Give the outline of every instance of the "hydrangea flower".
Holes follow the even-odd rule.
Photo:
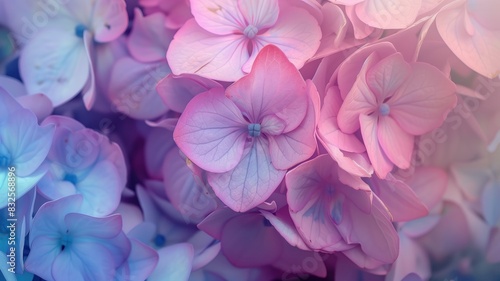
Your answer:
[[[408,1],[400,0],[389,1],[381,0],[328,0],[333,3],[345,5],[351,7],[358,18],[363,22],[373,27],[387,29],[392,29],[405,28],[411,25],[416,19],[422,4],[423,0]]]
[[[216,80],[227,81],[235,81],[250,71],[256,56],[263,47],[269,44],[277,45],[297,68],[301,68],[307,60],[314,55],[320,43],[321,31],[315,18],[304,9],[293,6],[293,1],[263,0],[252,1],[248,0],[191,0],[190,4],[194,19],[188,20],[176,34],[167,53],[167,58],[173,74],[192,73]]]
[[[82,124],[68,117],[56,116],[50,116],[44,120],[42,124],[53,124],[56,128],[54,140],[47,158],[49,170],[38,186],[43,195],[52,200],[75,194],[81,194],[83,199],[81,212],[95,216],[104,216],[113,212],[120,202],[121,194],[126,182],[126,170],[124,157],[120,148],[116,143],[111,143],[108,138],[90,129],[85,128]]]
[[[336,163],[327,155],[320,155],[312,160],[306,161],[287,173],[286,179],[287,193],[287,201],[289,205],[291,217],[299,233],[308,247],[317,251],[330,252],[342,252],[361,268],[374,269],[382,265],[394,262],[398,255],[398,238],[397,233],[392,224],[392,217],[382,202],[359,177],[353,176],[340,169]]]
[[[67,1],[61,4],[57,3],[51,9],[56,10],[55,17],[51,18],[40,31],[29,40],[23,49],[20,60],[20,71],[29,94],[43,93],[49,97],[55,107],[68,101],[84,89],[84,98],[87,108],[92,107],[95,97],[95,92],[93,62],[93,46],[95,42],[104,43],[117,39],[125,30],[128,23],[128,18],[124,0],[96,0],[94,1]]]
[[[475,71],[489,78],[494,78],[500,76],[500,38],[498,35],[500,28],[500,22],[496,13],[500,8],[500,2],[493,0],[464,0],[462,1],[452,1],[437,14],[436,19],[436,26],[443,40],[458,58]]]
[[[388,55],[382,55],[382,48],[377,49],[374,45],[373,51],[363,63],[359,73],[354,81],[349,77],[342,77],[342,75],[352,75],[356,69],[351,65],[347,65],[348,71],[339,74],[339,84],[344,83],[341,88],[344,100],[338,112],[337,120],[339,128],[343,133],[350,134],[360,132],[368,155],[376,173],[382,179],[396,166],[403,169],[409,168],[413,150],[415,136],[422,135],[440,126],[449,112],[456,104],[455,85],[437,69],[429,64],[421,63],[407,63],[400,53],[395,53]],[[358,65],[365,54],[358,52]],[[347,85],[346,81],[352,80],[351,88]]]
[[[113,280],[117,268],[128,259],[131,249],[130,242],[122,230],[122,221],[119,215],[100,218],[91,217],[80,213],[83,202],[82,195],[74,195],[44,204],[38,211],[34,219],[30,235],[30,246],[31,250],[25,264],[27,270],[47,280]]]
[[[316,146],[314,131],[316,114],[312,99],[316,91],[313,85],[304,81],[295,67],[276,46],[267,46],[259,54],[249,75],[236,82],[228,88],[225,95],[220,89],[216,88],[198,95],[192,99],[179,119],[174,132],[174,140],[185,155],[198,166],[208,172],[207,179],[217,196],[227,205],[235,211],[246,211],[265,201],[277,187],[282,180],[287,169],[312,156]]]
[[[15,182],[16,190],[15,194],[16,198],[20,198],[36,185],[39,180],[44,176],[47,170],[42,164],[48,154],[54,133],[54,126],[50,125],[43,126],[39,126],[35,115],[30,111],[22,107],[10,94],[0,87],[0,192],[3,194],[0,198],[0,209],[7,206],[8,199],[8,178],[15,178]],[[9,172],[14,173],[15,177],[9,176]]]

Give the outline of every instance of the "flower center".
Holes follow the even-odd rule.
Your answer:
[[[67,233],[63,235],[60,240],[60,250],[63,251],[64,251],[66,247],[70,246],[70,245],[72,242],[72,237],[66,232]]]
[[[243,33],[247,38],[252,39],[256,36],[258,32],[258,28],[253,25],[248,25],[245,29]]]
[[[11,163],[11,158],[6,155],[0,155],[0,168],[7,168]]]
[[[384,116],[388,116],[390,113],[390,106],[388,104],[384,103],[382,103],[379,107],[379,111],[380,115]]]
[[[65,177],[64,175],[63,181],[66,181],[71,182],[75,186],[78,181],[78,180],[76,176],[77,175],[71,174],[65,174]]]
[[[75,28],[75,35],[80,38],[83,38],[84,33],[87,28],[86,26],[82,24],[78,24]]]
[[[248,131],[250,136],[252,137],[256,137],[260,136],[261,132],[261,125],[257,123],[250,123],[252,124],[248,124]]]
[[[159,248],[164,246],[166,244],[166,240],[165,236],[161,234],[157,234],[155,237],[153,243],[154,241],[155,246]]]

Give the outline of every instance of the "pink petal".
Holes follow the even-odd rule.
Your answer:
[[[327,251],[340,251],[354,247],[345,243],[334,222],[329,205],[333,199],[325,197],[325,191],[326,185],[334,183],[328,181],[332,176],[332,171],[336,171],[337,167],[331,158],[327,155],[322,155],[314,159],[307,161],[290,171],[286,177],[287,195],[290,211],[290,215],[299,233],[307,245],[313,249]],[[341,209],[341,216],[344,214]]]
[[[346,204],[344,213],[349,217],[344,218],[343,223],[339,225],[340,232],[347,236],[347,243],[359,243],[363,252],[370,257],[385,263],[391,263],[395,261],[399,253],[399,249],[398,236],[390,218],[390,215],[380,199],[374,197],[371,214],[367,214],[363,212],[353,204]]]
[[[389,42],[380,42],[359,49],[350,56],[344,59],[341,55],[341,64],[338,69],[338,84],[343,100],[347,96],[357,79],[357,74],[360,73],[365,63],[369,63],[373,65],[381,59],[397,52],[393,44]],[[374,56],[374,58],[370,58],[370,56]]]
[[[174,139],[179,147],[188,158],[200,167],[205,170],[216,173],[221,173],[229,171],[233,169],[240,163],[242,158],[247,135],[247,124],[236,105],[230,100],[225,97],[221,89],[213,89],[213,90],[197,96],[192,99],[179,119],[178,124],[175,129],[174,134]]]
[[[260,30],[273,26],[277,20],[280,12],[279,9],[278,0],[253,0],[249,1],[243,0],[238,0],[238,6],[248,25],[252,25],[256,27]]]
[[[330,215],[326,209],[323,208],[322,200],[317,194],[300,210],[297,212],[290,211],[290,215],[298,231],[306,245],[312,249],[330,252],[337,251],[343,251],[355,247],[345,242],[332,220]]]
[[[382,0],[367,0],[356,5],[356,13],[362,21],[373,27],[385,29],[396,29],[405,28],[411,25],[416,19],[421,4],[421,0],[408,1],[402,0],[397,0],[389,2]]]
[[[242,111],[245,116],[252,122],[260,122],[265,116],[269,115],[274,116],[286,122],[284,130],[285,133],[297,128],[302,122],[307,113],[308,99],[308,89],[305,82],[300,74],[293,64],[289,62],[287,58],[282,51],[275,46],[270,45],[262,49],[256,59],[250,74],[237,81],[227,89],[226,94]]]
[[[223,88],[220,84],[212,80],[191,74],[186,74],[176,75],[170,74],[158,82],[156,89],[163,101],[169,109],[181,113],[183,112],[186,106],[192,98],[198,94],[209,90],[213,88]]]
[[[261,45],[273,44],[283,51],[288,59],[298,69],[302,68],[306,61],[314,55],[319,47],[321,38],[321,29],[316,19],[305,10],[294,7],[289,7],[281,9],[279,17],[275,24],[265,32],[257,36],[256,39]]]
[[[388,159],[397,166],[402,169],[406,169],[409,168],[414,147],[414,137],[406,132],[389,116],[380,116],[378,120],[378,130],[377,135],[380,145]]]
[[[365,114],[367,115],[375,111],[378,107],[378,102],[376,94],[368,87],[365,79],[369,69],[377,63],[377,58],[376,54],[371,54],[366,60],[352,87],[346,97],[342,105],[339,110],[337,117],[339,127],[344,133],[351,134],[357,131],[360,127],[359,121],[360,115]]]
[[[125,1],[121,0],[96,0],[93,7],[92,14],[92,26],[95,40],[98,42],[109,42],[114,40],[120,36],[126,29],[128,25],[128,18]]]
[[[324,104],[321,110],[320,119],[318,126],[318,134],[328,151],[337,148],[349,152],[361,153],[367,150],[364,145],[354,134],[344,134],[339,128],[337,120],[337,115],[342,102],[338,89],[331,87],[328,90],[324,100]]]
[[[204,30],[217,35],[229,35],[242,30],[246,25],[246,21],[239,8],[238,1],[230,0],[190,0],[191,7],[191,11],[196,21]]]
[[[189,6],[189,1],[183,0],[176,0],[178,1],[173,1],[175,5],[165,12],[168,15],[165,22],[165,26],[170,29],[177,30],[188,20],[192,18],[191,10]],[[159,5],[168,5],[166,1],[162,1]]]
[[[216,210],[206,217],[203,221],[198,224],[198,228],[218,240],[222,240],[221,239],[223,233],[223,229],[226,223],[231,219],[235,217],[239,216],[239,214],[226,207],[223,207]]]
[[[173,73],[177,75],[184,73],[193,73],[208,78],[224,81],[235,81],[243,76],[242,66],[246,63],[249,58],[247,47],[247,41],[243,35],[239,34],[230,34],[222,36],[212,34],[199,26],[194,19],[191,19],[177,32],[167,51],[167,59]],[[196,3],[205,1],[195,1]]]
[[[392,163],[384,152],[378,141],[378,132],[377,117],[372,116],[360,115],[359,119],[361,127],[361,132],[367,151],[370,160],[376,173],[379,178],[384,179],[386,176],[392,169],[394,165]]]
[[[261,213],[287,242],[291,245],[303,250],[307,250],[309,249],[298,232],[291,218],[287,208],[282,208],[274,215],[268,212],[260,211]]]
[[[132,30],[128,38],[127,45],[130,52],[134,58],[142,62],[151,62],[164,59],[169,43],[173,38],[174,32],[168,30],[164,27],[165,17],[162,13],[157,13],[144,17],[139,9],[135,9],[135,16]]]
[[[450,4],[436,16],[436,25],[439,33],[446,44],[460,60],[475,71],[489,78],[496,78],[500,73],[500,38],[498,35],[498,19],[495,11],[499,9],[498,1],[475,1],[475,8],[471,8],[466,1]]]
[[[422,0],[422,3],[420,8],[419,15],[422,15],[432,11],[432,10],[440,5],[444,0]]]
[[[367,0],[328,0],[333,3],[342,5],[351,6],[362,2]]]
[[[353,6],[349,6],[345,8],[345,12],[350,21],[352,25],[354,36],[354,38],[360,40],[365,39],[371,35],[374,32],[375,28],[371,26],[368,25],[360,19],[356,12],[356,8]]]
[[[326,148],[327,152],[338,164],[342,169],[356,176],[363,177],[370,177],[373,173],[373,168],[370,162],[366,153],[358,154],[346,152],[341,151],[340,149],[336,147],[331,146]],[[320,137],[320,142],[326,147],[326,145]]]
[[[240,161],[232,170],[220,174],[208,173],[208,181],[218,198],[234,211],[243,212],[255,207],[264,202],[276,189],[281,182],[286,171],[278,170],[272,165],[269,157],[268,144],[265,139],[255,139],[250,147],[246,148]]]
[[[436,68],[430,65],[422,63],[415,63],[411,65],[413,70],[410,78],[406,82],[393,96],[389,101],[391,113],[391,115],[401,127],[405,131],[413,135],[421,135],[430,131],[441,125],[445,119],[448,113],[457,104],[457,98],[455,92],[455,85]]]
[[[417,168],[413,177],[407,181],[407,184],[414,190],[417,195],[427,207],[430,210],[437,206],[441,201],[448,185],[448,174],[443,170],[439,168],[427,167]]]
[[[166,75],[170,73],[168,66],[165,61],[149,63],[142,63],[129,57],[125,57],[118,60],[115,64],[112,70],[109,85],[108,95],[111,102],[114,106],[116,110],[133,118],[142,120],[147,119],[153,119],[165,114],[168,110],[161,100],[156,91],[156,83]]]
[[[316,145],[315,130],[316,126],[315,117],[315,110],[311,100],[309,102],[309,107],[306,116],[301,124],[294,130],[288,133],[275,136],[268,136],[269,142],[269,150],[273,166],[278,169],[287,169],[306,160],[312,156],[316,149]],[[317,91],[313,85],[311,91]]]
[[[323,155],[307,161],[296,167],[287,173],[285,181],[288,192],[287,193],[287,200],[291,212],[296,213],[305,208],[305,207],[311,200],[315,200],[318,192],[321,192],[321,185],[322,175],[331,173],[333,167],[329,166],[334,161]]]
[[[384,181],[372,177],[372,187],[374,191],[391,213],[394,221],[407,221],[426,216],[428,213],[428,209],[420,200],[410,187],[402,181],[396,179],[389,173],[387,177]]]
[[[323,20],[321,23],[322,36],[321,43],[318,50],[314,56],[311,60],[319,58],[323,58],[330,55],[342,50],[343,48],[344,39],[346,38],[346,33],[348,29],[348,22],[346,17],[342,9],[338,6],[329,2],[325,2],[321,8]]]
[[[401,53],[396,53],[381,60],[375,65],[373,67],[369,68],[366,74],[366,83],[371,90],[373,91],[377,98],[377,101],[382,102],[388,97],[392,96],[410,76],[412,70],[410,65],[405,61]]]

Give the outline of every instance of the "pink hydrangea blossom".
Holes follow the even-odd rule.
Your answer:
[[[167,53],[167,59],[174,74],[192,73],[217,80],[228,81],[235,81],[249,72],[258,53],[265,45],[272,44],[278,46],[296,67],[301,68],[307,60],[313,56],[319,46],[321,35],[321,31],[315,18],[305,10],[294,6],[284,1],[270,0],[247,1],[243,0],[191,0],[191,9],[194,19],[189,19],[176,34]]]
[[[500,21],[496,12],[500,9],[500,2],[493,0],[486,0],[482,1],[474,0],[463,0],[461,1],[453,1],[442,9],[438,14],[436,18],[436,25],[443,40],[458,58],[475,71],[489,78],[494,78],[500,76],[500,38],[498,35],[500,28]]]
[[[303,163],[289,172],[286,177],[287,197],[291,217],[299,233],[310,248],[318,251],[331,252],[342,252],[360,267],[373,269],[385,264],[389,264],[395,261],[398,255],[398,239],[396,231],[392,225],[392,217],[382,202],[359,177],[353,176],[340,169],[328,155],[321,155],[316,158]]]
[[[174,132],[174,140],[187,157],[197,165],[208,172],[208,181],[219,198],[235,211],[246,211],[265,201],[277,187],[283,178],[286,170],[311,156],[315,149],[314,128],[316,115],[311,96],[315,93],[314,85],[305,82],[296,69],[287,59],[285,55],[276,46],[268,46],[260,52],[250,74],[235,83],[227,89],[226,94],[216,88],[198,95],[192,99],[181,116]]]
[[[412,155],[415,137],[426,133],[440,126],[448,113],[456,105],[455,85],[437,69],[430,65],[422,63],[407,63],[400,53],[382,55],[383,45],[379,45],[379,51],[374,51],[366,57],[360,51],[354,60],[358,60],[359,73],[354,81],[350,71],[355,71],[356,66],[346,65],[345,72],[339,72],[338,82],[344,99],[338,113],[337,120],[339,128],[345,134],[360,132],[369,158],[378,176],[383,179],[395,166],[404,169],[409,168]]]

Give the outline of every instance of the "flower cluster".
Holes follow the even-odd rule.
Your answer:
[[[185,281],[364,280],[406,281],[431,280],[498,280],[500,276],[500,35],[499,0],[31,0],[14,1],[0,0],[0,276],[7,280]]]

